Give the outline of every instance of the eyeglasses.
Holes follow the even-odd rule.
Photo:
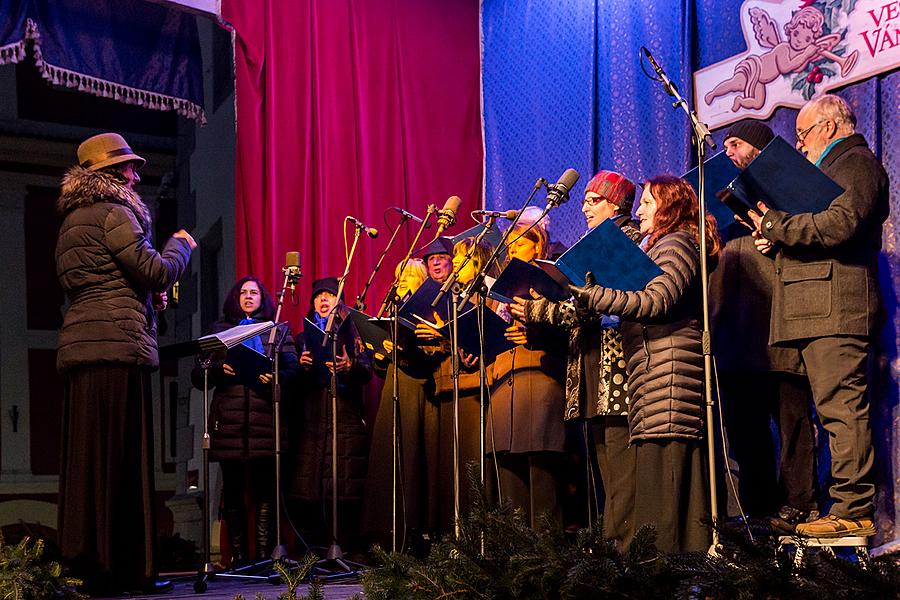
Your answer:
[[[582,201],[582,205],[596,206],[597,205],[604,201],[609,201],[606,197],[598,195],[592,196],[585,196]]]
[[[803,144],[806,138],[811,131],[817,126],[825,122],[821,120],[816,122],[807,128],[803,130],[797,130],[796,135],[798,144]]]

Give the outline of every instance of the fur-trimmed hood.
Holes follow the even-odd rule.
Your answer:
[[[148,235],[151,222],[151,217],[148,209],[138,194],[119,183],[112,174],[102,171],[94,171],[78,166],[73,166],[63,176],[60,196],[57,202],[57,210],[60,215],[64,215],[77,208],[88,206],[101,202],[109,202],[123,205],[130,208]]]

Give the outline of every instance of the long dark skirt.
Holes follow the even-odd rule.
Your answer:
[[[88,589],[99,591],[125,591],[144,588],[155,576],[154,537],[155,533],[153,450],[153,426],[149,371],[142,367],[119,365],[97,365],[74,369],[64,375],[63,430],[59,502],[59,541],[62,554],[71,564],[75,575],[84,578]]]
[[[427,394],[426,386],[433,387],[430,379],[414,378],[400,368],[398,380],[399,396],[398,450],[400,455],[398,466],[398,504],[397,509],[398,545],[404,537],[402,533],[409,535],[426,529],[427,501],[427,483],[425,467],[424,432],[424,417]],[[393,498],[393,368],[389,367],[382,392],[373,430],[365,487],[365,501],[363,511],[364,530],[372,541],[376,541],[386,548],[391,548],[390,532],[393,520],[392,504]]]
[[[657,531],[657,546],[660,551],[668,553],[677,552],[704,551],[708,549],[711,539],[709,530],[700,521],[709,514],[707,470],[704,465],[704,455],[700,441],[672,440],[635,442],[635,469],[634,520],[636,529],[646,524],[653,524]]]

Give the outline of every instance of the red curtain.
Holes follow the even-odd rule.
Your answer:
[[[301,307],[286,310],[294,326],[307,308],[313,279],[340,275],[346,261],[342,236],[344,215],[353,215],[381,232],[377,240],[361,238],[345,289],[345,299],[352,305],[390,236],[382,218],[386,207],[399,206],[421,216],[429,203],[440,207],[451,194],[463,197],[463,214],[482,206],[483,145],[481,132],[479,0],[399,0],[374,2],[343,0],[222,0],[222,17],[234,26],[237,111],[236,220],[236,275],[255,274],[276,290],[281,286],[285,252],[300,250],[304,276],[297,292]],[[413,239],[414,223],[405,225],[366,299],[369,311],[375,312],[393,276],[393,269]],[[467,217],[462,216],[455,232],[469,225]],[[387,219],[395,225],[399,216],[391,212]]]

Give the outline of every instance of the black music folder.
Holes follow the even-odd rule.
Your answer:
[[[781,137],[777,135],[761,152],[728,186],[727,190],[749,209],[758,210],[756,204],[761,201],[771,208],[792,214],[815,213],[825,210],[845,190]]]
[[[401,324],[413,330],[418,323],[426,323],[439,330],[438,319],[443,322],[448,321],[450,294],[445,294],[436,307],[431,307],[440,290],[442,285],[429,277],[423,283],[401,306],[398,312],[398,317]]]
[[[716,218],[718,232],[723,232],[735,223],[735,214],[746,218],[746,208],[742,204],[738,207],[742,212],[737,212],[728,205],[719,195],[721,191],[726,189],[731,182],[740,174],[740,170],[724,152],[720,152],[704,162],[704,175],[705,179],[704,198],[707,211]],[[695,193],[699,194],[699,167],[695,167],[682,176],[693,188]]]
[[[172,344],[160,348],[160,355],[166,359],[178,358],[186,356],[218,353],[222,353],[248,339],[267,332],[275,326],[275,322],[269,321],[235,326],[220,332],[203,336],[194,340]]]
[[[259,379],[260,375],[273,372],[273,363],[267,356],[248,346],[241,343],[229,349],[226,355],[225,362],[231,366],[235,372],[235,377],[237,382],[247,387],[256,387],[262,385]]]
[[[576,286],[585,286],[585,273],[592,272],[597,283],[607,288],[629,291],[641,290],[653,279],[662,274],[662,270],[612,221],[608,219],[592,229],[555,261],[535,261],[557,281],[563,276]]]
[[[330,362],[334,361],[331,341],[325,342],[326,338],[326,333],[307,317],[304,321],[303,335],[305,343],[305,350],[311,352],[314,361],[319,363]],[[341,339],[348,326],[350,319],[348,318],[341,321],[337,326],[336,334],[338,337],[338,352],[341,353]],[[353,349],[348,349],[348,355]]]
[[[380,357],[386,357],[390,359],[391,353],[387,352],[384,346],[384,342],[391,339],[390,328],[392,319],[388,318],[377,319],[369,316],[362,312],[353,309],[349,309],[349,317],[353,322],[365,347]]]
[[[484,359],[486,364],[492,362],[497,355],[515,347],[514,343],[506,338],[504,334],[509,325],[505,320],[489,308],[485,307],[484,312]],[[476,306],[459,314],[457,330],[458,334],[458,345],[465,351],[476,356],[480,354],[480,349],[478,329],[478,310]],[[451,325],[449,322],[437,330],[441,335],[449,339]]]
[[[489,289],[488,296],[506,304],[513,303],[513,297],[531,298],[529,291],[531,287],[542,296],[554,302],[565,300],[571,295],[567,289],[568,280],[555,266],[551,269],[546,267],[547,263],[531,264],[513,257],[507,264]]]

